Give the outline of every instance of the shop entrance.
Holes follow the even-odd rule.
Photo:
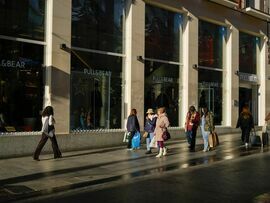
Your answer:
[[[247,105],[249,108],[252,114],[254,119],[254,123],[257,124],[258,122],[258,87],[255,85],[241,85],[239,88],[239,114],[241,113],[243,106]]]

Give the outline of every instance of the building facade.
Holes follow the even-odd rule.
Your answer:
[[[139,121],[143,125],[146,109],[165,106],[173,129],[183,128],[186,113],[190,105],[195,105],[198,109],[202,106],[206,106],[214,113],[216,126],[235,128],[238,115],[244,104],[249,106],[257,125],[263,125],[266,113],[270,111],[270,64],[268,40],[270,13],[268,0],[130,0],[1,0],[0,5],[0,81],[1,129],[3,133],[14,131],[19,132],[27,132],[40,131],[40,113],[45,105],[52,105],[55,109],[55,115],[57,122],[57,133],[62,134],[84,131],[94,131],[98,134],[97,128],[109,131],[113,129],[123,129],[131,108],[137,108]]]

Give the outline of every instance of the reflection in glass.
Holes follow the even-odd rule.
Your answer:
[[[45,5],[45,0],[0,0],[0,34],[3,35],[39,40],[43,41],[44,39]]]
[[[145,22],[145,56],[149,58],[159,59],[171,61],[179,61],[179,49],[180,25],[182,20],[180,14],[171,12],[166,10],[151,6],[152,5],[146,5]]]
[[[175,65],[166,64],[147,61],[145,63],[145,111],[149,108],[156,109],[160,107],[166,107],[166,111],[168,115],[170,122],[170,126],[178,126],[178,114],[179,108],[178,110],[179,90],[179,66]]]
[[[257,63],[256,58],[256,51],[257,37],[241,32],[239,34],[239,71],[244,73],[255,74],[257,73],[256,64]]]
[[[212,111],[214,115],[214,124],[218,125],[222,124],[222,72],[216,71],[212,71],[203,69],[199,69],[198,76],[198,83],[199,81],[198,87],[199,103],[199,107],[203,107],[204,106],[208,107],[209,111]]]
[[[123,52],[123,30],[124,8],[124,1],[120,0],[72,0],[72,46],[92,49],[99,50],[121,53]]]
[[[16,131],[39,131],[41,128],[39,112],[42,110],[43,92],[43,72],[42,68],[43,60],[43,46],[5,40],[0,40],[0,131],[8,131],[6,127],[10,126],[14,127]]]
[[[113,56],[103,55],[76,51],[76,54],[72,54],[71,86],[71,130],[80,129],[92,129],[107,128],[105,129],[121,128],[121,104],[122,66],[122,58]]]
[[[199,65],[201,66],[217,68],[222,68],[223,61],[222,60],[223,50],[222,45],[223,35],[225,34],[226,30],[224,27],[203,21],[199,21]]]

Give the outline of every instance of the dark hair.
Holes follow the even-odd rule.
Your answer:
[[[190,106],[189,109],[190,112],[195,112],[196,110],[197,109],[193,106]]]
[[[46,106],[42,113],[42,117],[53,115],[54,115],[54,111],[52,106]]]
[[[137,115],[137,110],[135,109],[131,109],[130,115]]]

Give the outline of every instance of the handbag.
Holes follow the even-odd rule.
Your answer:
[[[169,138],[171,138],[170,134],[167,129],[163,132],[162,137],[164,141],[171,139]]]
[[[255,129],[251,132],[250,139],[251,146],[260,146],[261,144],[261,139],[259,135],[257,135]]]

